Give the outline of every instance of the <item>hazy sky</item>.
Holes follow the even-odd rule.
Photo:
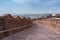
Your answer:
[[[0,14],[8,13],[12,14],[16,14],[14,13],[19,14],[26,14],[24,13],[29,14],[27,13],[31,14],[29,13],[33,14],[46,13],[60,13],[60,0],[0,0]]]

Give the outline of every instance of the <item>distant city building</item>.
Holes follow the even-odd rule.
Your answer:
[[[48,18],[52,18],[52,14],[48,14],[47,17]]]
[[[56,16],[60,16],[60,14],[56,14]]]
[[[59,18],[60,18],[60,14],[56,14],[56,17]]]
[[[52,16],[56,16],[56,14],[52,14]]]
[[[52,14],[52,18],[55,18],[56,16],[56,14]]]

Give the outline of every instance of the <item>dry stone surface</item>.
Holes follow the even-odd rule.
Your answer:
[[[37,23],[35,24],[30,28],[24,30],[20,32],[10,36],[10,37],[5,38],[2,40],[60,40],[60,34],[58,34],[51,30],[46,28],[46,27],[43,26]],[[34,21],[34,23],[35,23],[35,22]]]

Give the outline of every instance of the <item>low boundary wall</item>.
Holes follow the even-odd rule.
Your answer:
[[[37,20],[38,23],[42,25],[55,31],[55,32],[60,34],[60,18],[49,18],[51,19],[47,19]]]

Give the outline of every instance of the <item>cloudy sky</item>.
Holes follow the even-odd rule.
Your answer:
[[[60,0],[0,0],[0,14],[8,13],[13,14],[34,14],[47,13],[60,13]]]

